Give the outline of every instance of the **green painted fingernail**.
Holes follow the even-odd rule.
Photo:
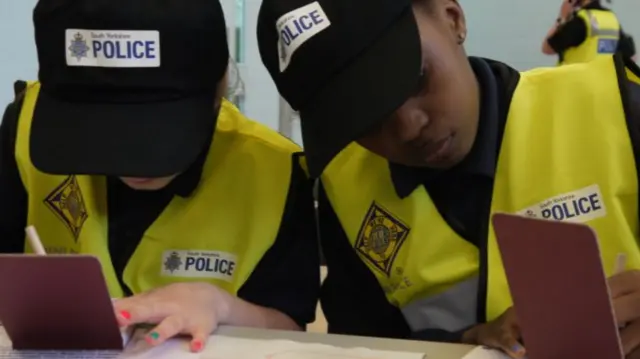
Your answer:
[[[150,336],[153,340],[157,340],[159,337],[159,333],[155,332],[151,332],[150,335]]]

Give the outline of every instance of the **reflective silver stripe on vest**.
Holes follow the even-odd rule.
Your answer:
[[[619,30],[607,29],[592,29],[591,33],[591,37],[601,36],[604,37],[619,37]]]
[[[621,31],[613,29],[600,29],[597,25],[597,19],[595,15],[591,12],[587,10],[587,16],[591,24],[590,25],[591,29],[591,33],[590,37],[604,36],[607,37],[619,37]],[[593,25],[596,24],[596,26]]]
[[[427,329],[443,329],[452,332],[458,331],[476,324],[477,313],[478,277],[475,276],[454,286],[445,292],[429,297],[418,299],[406,305],[402,310],[404,316],[412,331],[417,331]]]

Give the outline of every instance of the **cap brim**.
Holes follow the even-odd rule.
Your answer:
[[[361,137],[376,125],[386,119],[416,91],[420,77],[422,62],[422,55],[419,32],[411,7],[370,47],[328,83],[316,97],[300,109],[303,142],[310,173],[314,177],[318,177],[329,163],[345,146]]]
[[[41,90],[38,96],[31,128],[30,145],[31,160],[36,168],[43,172],[53,174],[92,174],[134,177],[162,177],[180,173],[191,165],[209,142],[215,125],[213,93],[167,102],[143,103],[88,103],[59,101]]]

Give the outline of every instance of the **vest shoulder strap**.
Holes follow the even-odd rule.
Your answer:
[[[225,99],[223,100],[216,130],[216,132],[223,133],[232,134],[237,137],[239,141],[249,141],[267,150],[283,153],[293,154],[302,151],[301,147],[294,142],[283,135],[265,125],[250,119],[240,112],[232,103]]]

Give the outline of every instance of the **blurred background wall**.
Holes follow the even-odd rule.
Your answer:
[[[522,71],[533,67],[554,65],[555,58],[542,55],[540,51],[542,39],[557,17],[561,0],[460,0],[465,11],[469,29],[469,35],[466,45],[468,54],[489,57],[504,61]],[[255,33],[260,0],[222,0],[226,15],[232,56],[236,62],[239,75],[242,81],[234,81],[235,90],[233,100],[248,116],[285,133],[297,141],[301,141],[297,119],[280,100],[274,85],[261,63],[257,48]],[[0,101],[2,108],[13,97],[12,84],[15,79],[37,79],[37,60],[33,37],[31,14],[36,0],[0,0],[0,43],[2,47],[0,54]],[[618,15],[626,31],[636,38],[636,42],[640,43],[640,22],[634,21],[640,13],[640,0],[614,0],[612,7]]]

